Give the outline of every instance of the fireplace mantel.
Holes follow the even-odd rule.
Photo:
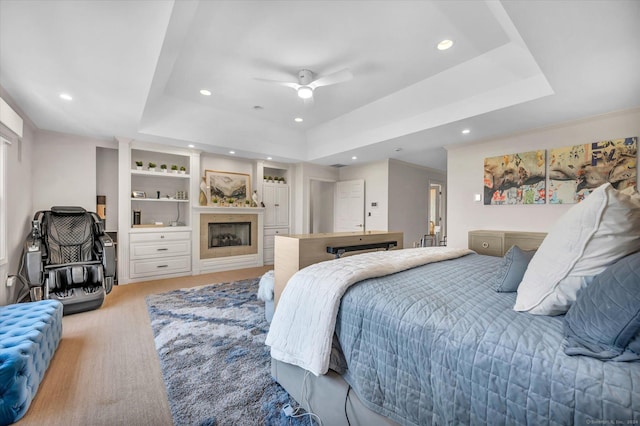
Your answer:
[[[258,207],[219,207],[197,206],[192,208],[192,225],[193,229],[192,250],[192,269],[194,274],[223,271],[237,269],[263,266],[263,246],[264,208]],[[201,259],[201,232],[208,232],[208,229],[201,229],[201,215],[257,215],[257,253],[251,254],[245,254],[215,258]]]

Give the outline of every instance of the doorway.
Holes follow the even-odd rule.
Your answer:
[[[435,235],[436,241],[436,245],[446,244],[446,233],[444,191],[444,184],[431,182],[429,186],[429,233]]]
[[[334,212],[335,182],[315,179],[310,179],[310,198],[309,225],[309,233],[329,233],[333,232]]]

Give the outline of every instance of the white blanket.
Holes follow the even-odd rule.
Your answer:
[[[314,264],[299,271],[290,279],[279,300],[265,343],[271,347],[271,356],[278,360],[296,365],[313,373],[317,376],[326,373],[329,367],[331,344],[341,297],[352,284],[370,278],[383,276],[409,269],[424,264],[461,257],[473,252],[467,249],[457,249],[442,247],[429,247],[366,253]]]

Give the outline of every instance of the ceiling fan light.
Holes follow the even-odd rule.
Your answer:
[[[301,86],[297,91],[298,96],[302,99],[308,99],[312,98],[313,94],[313,89],[307,86]]]

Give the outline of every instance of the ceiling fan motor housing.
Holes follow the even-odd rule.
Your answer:
[[[298,81],[300,85],[305,86],[310,84],[314,79],[313,73],[309,70],[303,69],[298,72]]]

